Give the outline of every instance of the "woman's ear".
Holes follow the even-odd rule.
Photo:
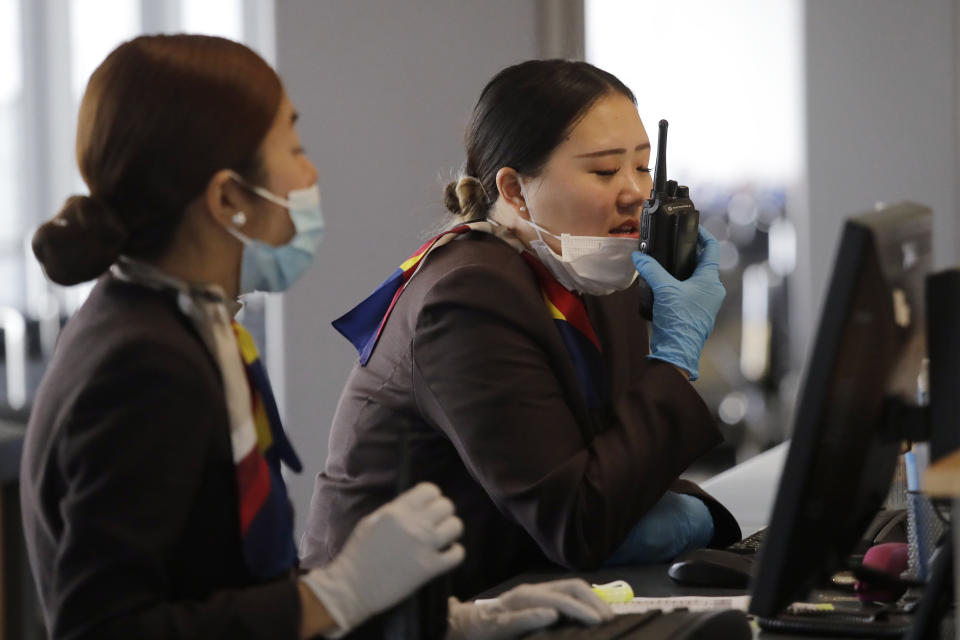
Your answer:
[[[209,213],[221,227],[242,227],[246,221],[246,214],[244,210],[246,200],[244,196],[243,189],[233,177],[233,173],[228,168],[217,172],[213,175],[207,185],[203,195],[203,201]]]
[[[496,185],[501,198],[506,203],[513,208],[516,214],[524,219],[529,220],[529,212],[526,206],[519,174],[513,169],[509,167],[503,167],[496,173]]]

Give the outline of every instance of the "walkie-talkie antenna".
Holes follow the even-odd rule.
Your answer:
[[[663,194],[666,189],[667,174],[666,169],[666,146],[668,121],[662,118],[659,122],[657,160],[654,177],[654,194]]]

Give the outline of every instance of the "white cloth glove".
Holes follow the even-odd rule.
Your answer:
[[[545,583],[520,585],[491,600],[482,600],[472,603],[462,603],[451,597],[448,604],[448,630],[445,640],[506,640],[553,624],[561,615],[584,624],[593,625],[612,619],[614,614],[610,606],[599,597],[584,580],[577,579],[565,579]]]
[[[434,577],[448,571],[462,562],[465,552],[461,545],[452,543],[462,535],[463,523],[454,514],[454,504],[442,495],[437,486],[422,482],[362,519],[351,534],[340,553],[328,565],[311,571],[301,578],[323,604],[339,628],[328,636],[334,638],[342,636],[370,617],[399,602]]]

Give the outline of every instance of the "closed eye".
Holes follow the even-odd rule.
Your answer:
[[[652,173],[652,169],[648,167],[644,167],[640,166],[642,167],[636,167],[639,172],[647,173],[648,174]]]
[[[611,170],[595,170],[591,172],[595,174],[604,177],[610,177],[618,173],[619,169],[615,169]]]

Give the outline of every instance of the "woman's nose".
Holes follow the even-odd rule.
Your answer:
[[[318,181],[318,173],[314,165],[307,156],[304,155],[305,167],[308,179],[308,184],[312,185]]]
[[[635,173],[628,178],[621,191],[619,199],[621,206],[630,206],[641,203],[647,196],[652,186],[652,178],[646,173]]]

